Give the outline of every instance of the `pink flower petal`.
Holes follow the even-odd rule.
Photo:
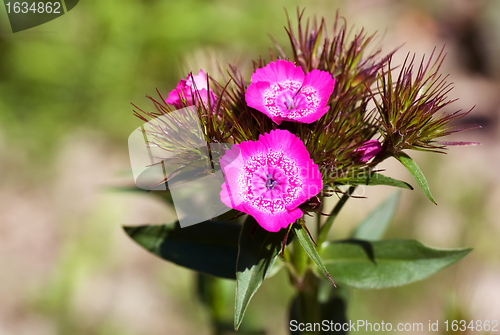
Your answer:
[[[252,83],[259,82],[259,81],[266,82],[273,84],[280,83],[288,80],[295,81],[302,83],[304,79],[304,73],[301,67],[296,67],[293,62],[282,60],[278,60],[275,62],[271,62],[263,68],[260,68],[255,71],[251,78]]]
[[[317,70],[313,70],[307,74],[304,80],[303,87],[310,87],[316,90],[318,93],[320,100],[319,105],[323,106],[327,104],[330,97],[333,92],[335,84],[335,79],[333,79],[330,73],[323,71]]]
[[[286,211],[274,214],[266,213],[251,208],[248,213],[249,214],[254,217],[261,227],[268,231],[273,232],[278,232],[282,228],[287,228],[290,223],[294,222],[298,219],[302,217],[303,213],[298,207],[290,211]]]
[[[305,123],[311,123],[317,120],[325,114],[326,114],[329,109],[327,105],[330,97],[333,92],[335,84],[335,80],[328,72],[317,70],[313,70],[306,75],[301,91],[301,93],[305,95],[309,103],[308,106],[309,111],[303,114],[303,116],[296,118],[297,121]]]
[[[204,71],[200,69],[198,75],[194,75],[188,76],[188,78],[186,84],[189,86],[194,88],[198,90],[207,89],[207,76]]]
[[[177,108],[181,108],[182,104],[181,97],[186,101],[190,102],[191,98],[191,91],[186,83],[187,81],[183,78],[177,85],[175,89],[174,90],[170,92],[168,98],[164,101],[167,103],[173,105]]]
[[[257,110],[262,111],[266,115],[272,119],[272,116],[269,112],[264,105],[263,95],[264,95],[266,91],[270,88],[270,84],[267,82],[257,82],[255,85],[253,84],[248,87],[245,97],[246,99],[247,105]]]

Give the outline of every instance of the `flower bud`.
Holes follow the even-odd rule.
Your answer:
[[[356,157],[358,157],[359,161],[366,163],[380,152],[382,151],[382,147],[379,141],[377,140],[369,140],[362,145],[358,148],[354,150]]]

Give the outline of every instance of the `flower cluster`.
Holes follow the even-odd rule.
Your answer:
[[[133,133],[141,150],[141,165],[149,189],[163,189],[156,193],[172,204],[180,215],[174,224],[127,227],[126,232],[137,242],[160,257],[209,276],[199,276],[198,286],[205,302],[222,301],[216,293],[207,295],[218,277],[236,280],[234,329],[238,331],[250,300],[264,280],[276,272],[275,261],[281,251],[283,267],[296,291],[290,311],[304,324],[312,324],[322,316],[340,296],[332,293],[320,298],[315,294],[323,286],[317,273],[322,273],[335,286],[335,282],[346,288],[374,289],[404,285],[427,277],[465,256],[471,249],[442,250],[427,247],[414,240],[380,240],[396,208],[398,193],[391,197],[357,226],[352,235],[356,242],[328,241],[328,235],[339,213],[358,185],[381,185],[413,189],[409,183],[386,176],[378,165],[387,158],[395,159],[409,171],[424,194],[435,203],[424,174],[408,154],[409,150],[443,152],[447,145],[474,144],[470,142],[442,142],[441,137],[459,131],[454,122],[468,113],[450,110],[452,100],[446,98],[452,87],[439,72],[444,53],[417,64],[409,56],[402,66],[392,64],[392,52],[385,56],[373,45],[378,37],[361,31],[349,37],[345,21],[337,16],[332,30],[327,30],[324,20],[303,21],[303,11],[298,11],[298,30],[289,23],[286,29],[292,46],[288,49],[277,44],[268,59],[253,60],[253,71],[243,72],[239,67],[230,65],[213,77],[201,69],[197,75],[190,73],[165,97],[158,91],[159,98],[150,98],[157,110],[147,112],[137,107],[136,115],[148,123]],[[404,271],[378,266],[380,255],[398,261]],[[315,238],[308,230],[304,215],[316,217]],[[214,318],[215,333],[225,332],[228,324],[222,319]],[[341,194],[332,209],[325,207],[325,198]],[[335,261],[339,254],[352,255],[341,262]],[[401,256],[402,250],[412,255],[411,260]],[[340,310],[334,315],[345,319],[345,311]],[[378,251],[374,254],[365,252],[366,246]],[[419,259],[425,261],[426,266],[414,266]],[[182,228],[195,223],[202,223],[191,229]],[[244,222],[232,221],[240,216],[245,216]],[[292,248],[286,249],[288,242],[294,243]],[[381,214],[388,220],[378,220]]]
[[[442,55],[419,65],[415,77],[413,61],[404,63],[395,82],[393,78],[392,52],[382,57],[380,49],[370,48],[377,36],[366,34],[363,30],[348,40],[345,26],[337,16],[332,35],[328,34],[324,20],[308,22],[304,29],[301,11],[297,31],[289,24],[287,31],[292,47],[292,53],[286,53],[277,44],[278,58],[272,52],[268,63],[262,58],[254,62],[254,74],[242,74],[237,67],[229,66],[229,78],[223,82],[216,81],[202,70],[196,75],[190,74],[179,82],[165,100],[160,94],[160,101],[151,98],[157,108],[157,112],[137,112],[144,120],[167,114],[178,108],[193,106],[198,112],[205,138],[208,143],[231,143],[232,147],[217,158],[212,154],[212,166],[220,166],[225,177],[220,196],[223,203],[237,211],[251,215],[266,230],[276,232],[301,218],[307,209],[320,213],[321,203],[313,208],[303,204],[340,192],[339,185],[354,184],[360,180],[352,177],[359,171],[371,170],[383,160],[392,156],[398,158],[404,149],[436,151],[443,149],[448,142],[437,142],[436,138],[455,132],[453,122],[467,113],[445,113],[451,101],[446,97],[451,87],[439,73]],[[171,151],[161,136],[156,136],[157,140],[153,145]],[[188,157],[193,161],[204,158],[201,154],[195,153]],[[322,175],[319,171],[336,171]],[[370,104],[375,105],[374,109],[367,108]]]

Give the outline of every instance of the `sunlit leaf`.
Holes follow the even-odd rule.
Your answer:
[[[405,182],[385,176],[379,173],[368,173],[366,174],[358,175],[351,178],[339,179],[335,184],[344,185],[373,185],[371,186],[379,185],[383,185],[396,187],[413,190],[413,188],[411,185]]]
[[[335,285],[330,275],[328,270],[325,266],[320,256],[314,243],[304,227],[300,225],[296,224],[293,226],[294,232],[298,239],[301,245],[310,258],[316,265],[321,272],[331,281],[333,285]]]
[[[435,204],[437,204],[433,198],[430,191],[427,181],[425,177],[416,163],[409,156],[404,153],[400,152],[396,157],[408,170],[412,175],[426,196]]]
[[[424,246],[420,242],[411,240],[385,240],[379,241],[347,240],[336,242],[325,242],[320,251],[320,255],[328,271],[333,274],[334,280],[341,286],[364,289],[375,289],[405,285],[428,277],[456,262],[469,253],[472,249],[440,249]]]
[[[238,260],[237,262],[235,315],[234,326],[237,330],[241,324],[246,310],[251,299],[260,287],[262,283],[272,269],[280,251],[286,230],[282,229],[278,232],[269,232],[260,227],[252,216],[248,216],[240,233]]]

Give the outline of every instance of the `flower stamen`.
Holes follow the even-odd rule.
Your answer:
[[[271,174],[267,174],[266,187],[269,190],[274,190],[274,189],[277,185],[277,181],[272,179],[272,178]]]

